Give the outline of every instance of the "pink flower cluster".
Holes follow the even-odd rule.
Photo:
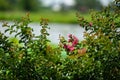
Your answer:
[[[89,26],[93,26],[93,23],[91,22],[89,22]]]
[[[69,37],[68,42],[66,45],[65,43],[63,47],[68,51],[70,51],[70,52],[75,50],[75,46],[77,45],[79,41],[77,37],[71,34],[69,34],[68,37]]]

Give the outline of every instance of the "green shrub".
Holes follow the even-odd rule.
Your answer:
[[[44,79],[45,78],[42,70],[44,69],[48,62],[52,61],[52,57],[50,57],[51,54],[55,60],[55,58],[54,57],[55,55],[56,57],[58,56],[54,54],[58,52],[59,52],[56,48],[55,50],[48,44],[49,40],[47,38],[48,34],[49,35],[47,31],[48,27],[47,26],[47,19],[41,19],[41,23],[42,29],[40,30],[40,34],[39,36],[35,36],[33,33],[33,29],[27,25],[31,22],[29,18],[29,14],[27,14],[27,16],[22,18],[20,21],[15,21],[13,25],[10,25],[6,23],[3,24],[3,27],[5,27],[5,33],[1,33],[0,31],[0,53],[1,51],[0,58],[0,79],[5,80],[3,79],[12,80],[18,80],[16,79],[23,80],[23,79],[27,80],[32,79],[30,80],[42,79],[42,75]],[[12,38],[10,38],[4,34],[7,32],[11,35],[12,34],[16,36]],[[54,63],[55,61],[54,59]],[[45,70],[44,72],[46,72]],[[48,61],[49,60],[51,61]]]
[[[64,37],[60,37],[60,46],[54,47],[53,48],[51,44],[47,37],[50,35],[47,31],[48,27],[48,20],[46,19],[41,19],[40,23],[42,28],[40,31],[40,35],[38,36],[34,35],[33,33],[33,29],[28,25],[31,21],[28,13],[26,17],[23,17],[20,21],[16,21],[11,25],[7,24],[9,23],[5,23],[4,22],[3,27],[5,27],[5,33],[0,32],[0,80],[53,80],[119,80],[120,78],[120,36],[120,31],[117,29],[120,27],[119,20],[120,18],[119,9],[118,2],[116,7],[116,4],[115,7],[111,8],[111,7],[106,8],[102,11],[93,11],[91,14],[92,21],[90,22],[87,21],[82,17],[78,15],[79,24],[84,27],[86,31],[84,34],[85,38],[83,41],[79,41],[75,36],[71,35],[69,37],[69,41],[67,41]],[[14,37],[10,37],[5,35],[6,32],[10,34],[11,35],[12,34],[16,36]]]
[[[85,41],[88,47],[87,49],[87,53],[90,59],[91,57],[93,60],[91,64],[94,64],[91,66],[94,66],[93,71],[89,71],[93,74],[90,74],[86,73],[90,76],[88,77],[92,76],[93,79],[108,80],[118,80],[120,77],[120,60],[119,62],[120,56],[120,31],[117,30],[120,28],[120,20],[119,22],[120,17],[120,13],[117,13],[120,11],[120,7],[115,5],[116,6],[110,6],[104,9],[102,10],[104,11],[95,11],[91,13],[92,21],[93,22],[88,22],[78,15],[79,19],[79,21],[80,25],[84,27],[86,31],[84,35],[85,35]]]

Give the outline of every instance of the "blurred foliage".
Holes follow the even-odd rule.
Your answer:
[[[40,0],[20,0],[19,3],[19,5],[23,10],[28,11],[34,11],[38,10],[41,6]]]
[[[96,9],[97,10],[102,9],[102,5],[99,0],[91,0],[93,1],[89,0],[75,0],[75,7],[74,5],[75,9],[76,9],[82,12],[88,12],[89,9]]]
[[[35,36],[33,33],[33,29],[28,25],[31,21],[29,17],[29,14],[27,14],[27,16],[22,18],[20,21],[14,21],[16,22],[12,25],[9,25],[7,22],[3,23],[3,27],[5,27],[6,28],[5,33],[2,33],[0,32],[0,67],[0,80],[12,80],[16,79],[21,80],[25,79],[26,80],[37,80],[42,79],[42,75],[44,75],[41,70],[44,70],[41,68],[46,68],[41,65],[47,65],[48,61],[49,60],[54,60],[55,62],[55,57],[52,59],[52,57],[49,56],[51,55],[56,56],[55,54],[59,52],[56,47],[55,51],[48,43],[50,41],[47,38],[48,34],[49,35],[47,31],[48,27],[47,25],[48,21],[47,19],[41,19],[41,23],[42,29],[40,30],[40,34],[39,36]],[[7,37],[5,34],[6,33],[13,34],[16,36],[12,38]],[[48,54],[51,53],[53,54]]]
[[[120,14],[119,12],[120,10],[118,5],[115,5],[111,7],[110,6],[106,8],[101,11],[92,11],[91,15],[92,21],[90,22],[86,20],[78,14],[78,20],[80,25],[84,27],[86,31],[84,32],[85,39],[78,44],[79,43],[77,38],[73,36],[69,36],[70,38],[70,44],[72,44],[77,49],[81,48],[86,47],[85,54],[81,56],[77,57],[73,56],[69,56],[71,55],[66,53],[71,52],[67,49],[69,48],[62,48],[58,46],[53,48],[51,44],[50,46],[50,42],[47,37],[49,36],[48,29],[49,29],[48,24],[48,19],[43,19],[42,17],[40,24],[42,28],[40,32],[39,36],[34,35],[33,30],[29,25],[31,21],[28,13],[26,16],[10,25],[10,24],[6,22],[2,25],[5,30],[5,32],[6,33],[4,33],[0,32],[0,80],[53,80],[119,80],[120,78],[120,36],[120,31],[117,29],[120,28],[120,20],[119,22]],[[12,39],[4,34],[7,33],[14,36]],[[65,44],[69,43],[69,41],[66,43],[65,39]]]
[[[10,3],[6,1],[8,0],[0,0],[0,10],[3,11],[8,10],[8,7],[10,7],[9,4]]]
[[[39,0],[0,0],[0,9],[1,11],[5,11],[18,10],[31,11],[35,11],[40,9],[41,7],[41,1]]]
[[[110,6],[106,8],[101,11],[92,11],[91,16],[92,17],[92,21],[90,22],[86,21],[82,16],[81,18],[78,14],[79,20],[80,25],[84,27],[86,31],[84,35],[85,35],[85,41],[88,47],[87,51],[89,56],[89,58],[91,58],[93,59],[94,67],[93,71],[90,72],[95,74],[91,75],[93,74],[89,74],[89,77],[92,76],[91,79],[92,79],[92,77],[96,80],[96,79],[98,80],[98,76],[100,79],[101,80],[119,80],[120,76],[120,61],[119,63],[120,55],[120,32],[119,30],[120,26],[119,22],[120,24],[119,18],[120,20],[120,15],[119,10],[120,12],[119,6],[115,5],[114,6]],[[98,71],[99,71],[99,73],[95,73]]]
[[[0,11],[4,11],[19,10],[30,11],[34,11],[39,10],[43,8],[45,9],[45,6],[44,8],[41,0],[0,0]],[[80,10],[84,12],[85,11],[89,9],[98,9],[96,10],[101,9],[102,5],[100,2],[101,1],[95,0],[90,1],[92,0],[75,0],[74,10],[75,9]],[[62,12],[69,11],[71,9],[73,9],[73,6],[68,6],[63,3],[61,3],[60,6],[61,6],[61,10]],[[50,5],[49,7],[46,8],[51,9]]]

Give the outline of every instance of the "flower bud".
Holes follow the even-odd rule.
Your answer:
[[[90,21],[89,26],[93,26],[92,21],[91,23]]]

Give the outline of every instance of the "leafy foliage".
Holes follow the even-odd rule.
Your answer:
[[[19,21],[15,21],[14,24],[10,25],[7,23],[2,24],[4,29],[5,27],[5,31],[6,32],[4,33],[0,32],[0,80],[53,80],[104,80],[119,80],[120,78],[120,39],[120,35],[119,26],[120,28],[119,19],[120,18],[119,11],[119,6],[114,5],[116,6],[114,8],[112,7],[105,8],[103,11],[94,11],[91,13],[92,21],[90,22],[87,21],[82,17],[78,15],[78,20],[80,25],[84,27],[86,31],[84,34],[85,38],[84,40],[80,42],[74,35],[69,35],[69,41],[67,41],[64,37],[60,37],[60,40],[62,45],[56,47],[52,47],[49,40],[48,39],[49,33],[46,31],[49,29],[48,24],[48,20],[46,19],[41,19],[40,23],[42,28],[40,31],[40,35],[38,36],[37,36],[33,34],[33,29],[28,25],[31,21],[28,14],[20,20]],[[11,34],[16,36],[12,38],[4,34],[7,33]],[[84,55],[76,57],[76,54],[80,54],[84,52],[85,53]],[[63,47],[66,45],[68,47]]]
[[[84,35],[85,35],[85,40],[88,47],[88,48],[87,52],[90,58],[92,58],[95,65],[98,65],[98,61],[99,62],[99,66],[95,66],[95,68],[97,68],[98,71],[99,69],[99,74],[98,72],[95,76],[94,74],[93,77],[98,78],[100,75],[101,77],[101,79],[111,80],[117,80],[119,79],[120,71],[120,61],[119,63],[120,55],[120,36],[120,32],[119,30],[120,26],[120,22],[119,20],[120,16],[118,12],[120,11],[118,6],[114,8],[110,7],[103,9],[103,11],[98,12],[96,11],[92,12],[92,22],[88,22],[83,18],[79,16],[79,19],[80,25],[84,27],[86,31]],[[94,69],[94,72],[91,73],[97,72],[96,69]],[[111,10],[112,8],[112,12]]]
[[[1,53],[0,60],[0,79],[18,79],[22,80],[24,79],[28,80],[29,79],[34,80],[32,79],[37,79],[41,78],[40,75],[39,70],[41,70],[41,64],[43,61],[43,64],[42,65],[48,63],[46,62],[47,58],[47,55],[50,50],[46,50],[48,49],[52,49],[48,44],[49,40],[47,38],[48,35],[47,30],[47,21],[46,19],[42,19],[41,22],[42,29],[40,31],[41,35],[39,36],[35,36],[33,33],[33,29],[27,25],[31,22],[29,18],[29,14],[27,14],[27,16],[22,18],[21,20],[16,22],[12,25],[10,25],[6,23],[2,24],[4,25],[2,26],[6,28],[5,32],[9,32],[11,34],[15,34],[15,38],[10,38],[6,36],[5,35],[4,33],[0,33],[0,49]],[[53,53],[57,52],[57,50],[51,52],[53,52]]]

